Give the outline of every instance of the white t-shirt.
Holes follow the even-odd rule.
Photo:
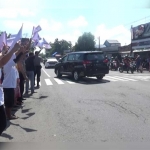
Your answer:
[[[0,84],[0,106],[4,105],[4,96],[3,89],[1,83]],[[1,68],[0,71],[0,79],[1,77],[2,74],[1,73]]]
[[[15,68],[16,70],[15,65],[16,65],[14,61],[13,61],[16,57],[14,53],[13,55],[9,61],[8,61],[6,65],[4,65],[3,69],[4,73],[3,88],[16,88],[16,72]]]
[[[19,73],[16,67],[15,66],[16,78],[17,79],[19,79]]]

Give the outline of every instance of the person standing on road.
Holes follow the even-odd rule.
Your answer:
[[[30,51],[29,56],[26,60],[25,62],[26,66],[26,70],[27,76],[29,80],[26,81],[26,92],[24,93],[28,94],[29,88],[29,81],[30,79],[31,90],[31,94],[35,93],[34,92],[34,69],[35,71],[34,64],[34,59],[35,57],[33,52],[31,52]]]
[[[140,55],[137,55],[136,62],[137,71],[138,73],[141,63],[141,59]]]
[[[23,101],[21,100],[25,100],[23,97],[24,89],[24,85],[25,81],[28,81],[28,77],[27,77],[24,63],[25,56],[22,56],[17,64],[18,68],[20,82],[19,87],[20,85],[20,94],[21,94],[19,99],[17,100],[21,102]]]
[[[39,52],[37,51],[35,52],[34,65],[35,69],[34,76],[34,86],[35,84],[35,78],[37,74],[37,87],[39,88],[40,77],[41,75],[41,71],[42,65],[41,67],[41,62],[43,62],[42,58],[39,56],[39,54],[41,50]]]
[[[17,117],[16,116],[11,114],[11,110],[14,105],[15,93],[14,94],[15,90],[14,90],[16,87],[16,69],[15,71],[16,64],[19,60],[20,58],[24,53],[26,49],[27,48],[22,46],[17,52],[13,54],[11,58],[7,63],[8,64],[5,64],[3,69],[4,75],[3,85],[4,91],[4,95],[5,109],[7,117],[8,120],[15,119],[19,118]]]

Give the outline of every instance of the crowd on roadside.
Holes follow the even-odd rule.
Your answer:
[[[13,113],[12,109],[18,107],[22,105],[24,100],[25,100],[24,95],[30,95],[34,94],[35,90],[35,86],[40,87],[39,83],[40,83],[41,70],[41,66],[42,58],[38,56],[40,52],[41,51],[36,51],[34,55],[34,53],[29,51],[32,39],[30,39],[30,41],[24,45],[23,46],[17,42],[16,42],[14,46],[10,51],[10,47],[9,47],[3,43],[3,48],[0,54],[0,136],[5,129],[7,125],[7,120],[18,119],[18,117],[14,114]],[[36,77],[37,78],[37,82],[35,82]],[[31,90],[31,93],[28,92]]]
[[[117,64],[117,67],[121,66],[120,65],[120,63],[123,63],[127,65],[128,67],[131,61],[133,63],[136,65],[136,71],[138,72],[139,70],[143,70],[144,67],[147,71],[149,71],[150,73],[150,54],[147,55],[147,58],[144,57],[143,59],[139,54],[135,55],[135,57],[130,57],[127,55],[124,57],[116,57],[118,56],[114,57],[111,57],[110,61],[107,57],[106,55],[106,58],[112,67],[114,60]]]

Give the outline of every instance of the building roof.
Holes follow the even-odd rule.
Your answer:
[[[110,43],[114,43],[117,44],[115,43],[121,44],[116,40],[105,40],[108,41]]]
[[[101,48],[107,47],[104,45],[100,45],[100,49]],[[99,48],[99,45],[95,45],[95,48]]]

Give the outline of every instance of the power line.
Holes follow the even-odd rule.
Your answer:
[[[125,26],[132,25],[134,23],[138,23],[136,22],[143,21],[145,19],[146,22],[146,19],[150,18],[150,16],[147,16],[147,17],[134,21],[124,25]]]

